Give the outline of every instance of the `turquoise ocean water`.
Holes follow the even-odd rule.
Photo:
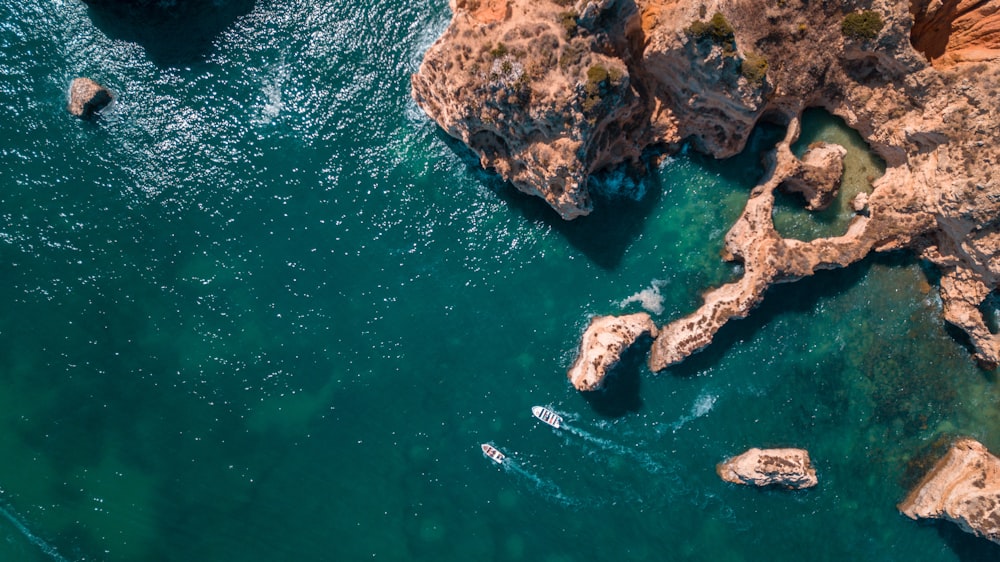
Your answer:
[[[188,561],[361,560],[689,560],[694,561],[835,560],[996,561],[1000,549],[946,525],[912,523],[894,510],[938,439],[969,434],[1000,452],[1000,398],[994,374],[977,370],[960,336],[942,324],[934,271],[905,254],[888,255],[773,289],[753,316],[725,327],[710,348],[660,375],[648,373],[641,350],[627,357],[607,393],[584,397],[565,381],[580,334],[591,315],[640,311],[642,298],[660,323],[692,312],[704,290],[740,274],[718,259],[723,237],[760,173],[757,154],[781,131],[760,130],[749,152],[728,162],[681,154],[653,170],[643,201],[601,201],[595,215],[570,223],[476,168],[468,153],[444,136],[409,99],[409,75],[450,18],[446,1],[261,0],[200,14],[199,25],[133,23],[95,14],[75,0],[1,0],[0,5],[0,298],[0,560]],[[808,447],[819,470],[820,487],[799,494],[723,484],[714,464],[751,446]],[[68,82],[82,74],[104,82],[118,94],[117,104],[96,124],[77,121],[64,110]],[[851,144],[850,192],[868,188],[856,178],[880,174],[879,164],[831,117],[811,112],[804,137]],[[775,215],[783,234],[804,238],[839,233],[846,227],[843,202],[816,218],[785,198]],[[536,403],[562,412],[571,428],[557,433],[529,416]],[[511,456],[503,468],[490,463],[478,449],[489,441]]]

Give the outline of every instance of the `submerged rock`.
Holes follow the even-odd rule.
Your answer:
[[[961,439],[952,445],[948,452],[931,470],[898,507],[903,514],[913,519],[926,518],[947,520],[955,523],[965,531],[1000,544],[1000,458],[993,455],[980,443],[972,439]]]
[[[110,103],[113,99],[111,92],[90,78],[81,77],[73,80],[69,92],[69,100],[67,108],[72,115],[87,119]]]
[[[778,486],[790,489],[803,489],[816,486],[818,482],[815,469],[806,450],[793,448],[767,449],[752,448],[744,453],[717,465],[717,473],[723,480],[734,483],[761,487],[768,486]]]
[[[642,336],[656,336],[657,329],[650,316],[646,312],[622,316],[605,316],[593,318],[583,336],[578,356],[568,373],[568,378],[576,389],[583,391],[592,391],[602,387],[608,371],[618,363],[623,352]]]

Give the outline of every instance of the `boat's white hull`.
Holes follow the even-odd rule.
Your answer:
[[[562,428],[562,417],[551,410],[542,406],[532,406],[532,414],[541,421],[557,429]]]
[[[498,449],[489,444],[483,443],[485,444],[481,444],[481,448],[485,456],[498,464],[503,464],[506,457],[504,453],[503,453]]]

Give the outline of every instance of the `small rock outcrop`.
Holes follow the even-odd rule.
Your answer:
[[[825,210],[832,203],[838,193],[844,169],[843,161],[847,152],[845,148],[839,145],[820,142],[810,148],[802,157],[800,167],[785,179],[781,186],[784,191],[791,193],[799,193],[806,199],[806,209],[813,211]]]
[[[81,77],[73,80],[69,92],[68,111],[73,115],[85,119],[90,118],[113,100],[111,92],[90,78]]]
[[[1000,458],[993,455],[980,443],[972,439],[962,439],[953,444],[951,448],[898,507],[903,514],[913,519],[927,518],[944,519],[955,523],[965,531],[1000,544]]]
[[[646,312],[622,316],[605,316],[593,318],[583,336],[578,356],[568,373],[568,378],[576,389],[583,391],[597,390],[602,387],[608,371],[618,363],[623,352],[640,338],[645,336],[655,337],[657,330],[655,324]]]
[[[807,450],[791,448],[770,449],[753,448],[716,466],[717,473],[724,480],[732,483],[762,487],[769,486],[777,486],[795,490],[809,488],[817,485],[818,480]]]

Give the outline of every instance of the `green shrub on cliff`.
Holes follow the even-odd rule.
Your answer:
[[[853,39],[858,40],[875,39],[884,26],[884,23],[879,13],[872,10],[859,11],[847,15],[842,22],[841,29],[844,36]]]
[[[741,74],[752,84],[756,86],[763,85],[768,67],[768,62],[764,56],[753,52],[747,52],[741,64]]]
[[[496,47],[490,50],[490,55],[494,58],[500,58],[508,54],[508,49],[505,44],[501,43],[497,43]]]
[[[736,54],[734,29],[721,12],[716,12],[709,21],[697,20],[693,22],[686,28],[685,32],[697,41],[710,39],[713,43],[722,47],[725,54],[731,56]]]
[[[734,29],[721,12],[716,12],[708,22],[701,20],[694,21],[686,30],[689,35],[697,39],[711,38],[713,42],[720,45],[734,40]]]
[[[566,32],[568,38],[574,37],[577,31],[578,26],[577,21],[578,13],[571,11],[567,11],[559,14],[560,19],[560,23]]]
[[[587,72],[587,81],[584,87],[586,96],[582,103],[582,107],[585,113],[589,113],[598,106],[603,99],[603,93],[608,84],[610,76],[608,70],[603,66],[598,64],[590,67]]]
[[[599,85],[609,78],[609,73],[607,69],[601,65],[594,65],[589,68],[587,72],[588,83],[588,87],[595,85]]]

